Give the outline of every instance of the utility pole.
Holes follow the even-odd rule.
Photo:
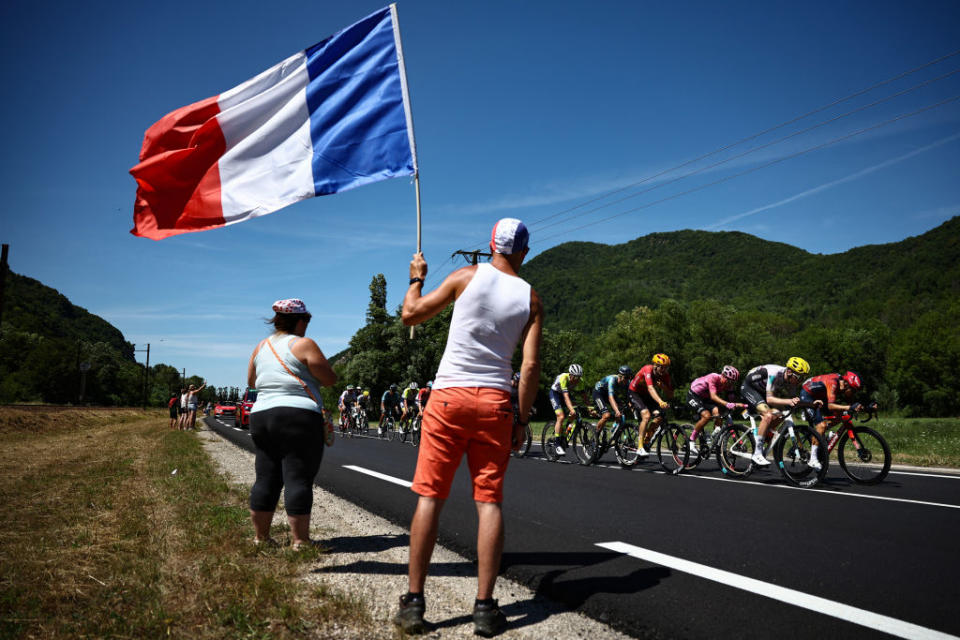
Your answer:
[[[488,259],[492,257],[492,253],[487,253],[479,250],[471,251],[459,250],[450,255],[453,257],[459,255],[463,256],[466,261],[473,265],[477,265],[479,257],[484,257]]]
[[[8,262],[9,244],[2,244],[2,250],[0,250],[0,336],[2,336],[2,321],[5,285],[6,273],[8,269]]]
[[[150,344],[147,343],[146,349],[138,349],[134,348],[134,352],[146,352],[146,362],[144,372],[144,377],[142,393],[143,408],[147,408],[148,394],[149,364]],[[135,343],[133,347],[136,347]]]

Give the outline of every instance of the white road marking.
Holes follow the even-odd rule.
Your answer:
[[[711,567],[622,542],[595,543],[597,546],[709,580],[793,605],[902,638],[914,640],[958,640],[957,636],[951,635],[904,621],[809,594]]]
[[[894,471],[890,471],[889,474],[907,475],[927,477],[950,479],[960,479],[960,474],[956,475],[938,474],[918,472]]]
[[[412,487],[412,483],[407,481],[361,467],[353,465],[342,465],[347,469],[362,473],[389,482],[408,488]]]
[[[830,490],[798,487],[782,484],[770,484],[754,482],[740,482],[732,481],[728,478],[686,474],[679,474],[678,477],[730,482],[743,486],[762,487],[781,489],[789,489],[807,492],[818,493],[835,496],[889,501],[947,508],[960,509],[960,505],[882,496],[864,494],[846,493]],[[661,471],[653,473],[666,473]]]

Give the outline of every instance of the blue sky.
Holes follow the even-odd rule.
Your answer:
[[[935,80],[960,68],[959,54],[797,122],[672,172],[675,167],[960,49],[960,4],[953,2],[554,2],[494,0],[474,3],[404,0],[398,4],[421,170],[424,251],[432,270],[428,287],[453,268],[452,251],[482,247],[496,218],[518,216],[532,226],[532,255],[570,239],[617,243],[648,233],[688,228],[738,230],[824,254],[924,233],[960,212],[960,100],[878,127],[874,126],[960,95],[960,73]],[[6,199],[0,213],[0,241],[11,244],[11,269],[41,281],[117,326],[132,343],[151,343],[151,362],[165,362],[222,386],[242,386],[248,354],[266,331],[263,321],[275,299],[299,296],[315,315],[309,331],[328,355],[339,352],[364,321],[370,278],[379,271],[387,276],[390,309],[401,302],[415,240],[415,199],[410,179],[397,179],[306,202],[242,224],[155,242],[130,235],[135,184],[128,171],[136,162],[145,129],[167,112],[232,87],[383,6],[383,2],[207,1],[52,3],[10,0],[0,5],[0,36],[5,144],[0,181]]]

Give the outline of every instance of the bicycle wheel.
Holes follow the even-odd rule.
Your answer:
[[[576,426],[571,438],[571,444],[578,462],[582,465],[588,466],[593,462],[598,452],[598,436],[595,424],[583,422]]]
[[[887,475],[890,469],[892,459],[889,446],[881,434],[870,428],[861,426],[846,429],[838,442],[838,460],[841,467],[848,477],[855,482],[863,484],[875,484],[881,482]]]
[[[409,432],[409,419],[400,421],[398,429],[398,439],[400,443],[405,443]]]
[[[532,431],[530,426],[528,423],[525,427],[525,434],[518,451],[511,450],[511,455],[518,458],[522,458],[529,452],[532,442]]]
[[[679,474],[687,464],[690,454],[688,435],[684,431],[683,427],[675,424],[664,425],[657,436],[656,445],[657,457],[664,470],[672,474]]]
[[[379,437],[390,442],[393,438],[394,434],[394,419],[391,417],[387,417],[389,418],[384,419]]]
[[[707,437],[705,431],[701,430],[697,437],[696,442],[690,442],[690,436],[693,432],[693,426],[689,424],[684,424],[681,428],[683,429],[685,438],[687,439],[689,452],[688,460],[684,466],[685,470],[694,470],[709,454],[709,447]]]
[[[718,437],[720,438],[717,450],[717,461],[723,473],[731,478],[744,479],[751,474],[754,468],[751,458],[755,450],[755,443],[750,429],[742,425],[734,424],[724,428]]]
[[[813,428],[804,424],[795,424],[792,429],[793,436],[788,429],[778,440],[774,448],[774,460],[786,480],[792,485],[807,488],[815,486],[826,476],[828,464],[828,454],[823,437]],[[818,471],[810,466],[812,448],[815,443],[818,447],[818,457],[821,467]]]
[[[552,462],[556,462],[559,457],[556,450],[557,438],[554,432],[554,422],[548,421],[542,425],[540,440],[541,444],[541,449],[545,458]]]
[[[624,467],[631,467],[637,464],[638,458],[638,454],[637,443],[639,435],[638,426],[628,423],[623,426],[618,435],[617,440],[614,444],[614,449],[617,460]]]
[[[418,416],[414,423],[414,425],[411,434],[411,440],[414,446],[418,447],[420,443],[421,434],[422,420],[420,416]]]

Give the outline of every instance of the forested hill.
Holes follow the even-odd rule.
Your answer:
[[[180,373],[172,366],[158,362],[151,365],[145,395],[143,367],[135,359],[134,346],[126,341],[121,331],[103,319],[72,303],[57,291],[33,279],[6,271],[0,350],[0,403],[36,402],[111,405],[137,405],[146,402],[154,406],[163,406],[172,392],[178,390],[182,383]],[[200,378],[189,377],[187,383],[200,384]]]
[[[688,302],[710,298],[740,309],[777,312],[800,321],[827,322],[850,318],[875,318],[892,327],[910,323],[916,316],[960,298],[960,217],[955,217],[925,234],[892,244],[863,246],[838,254],[813,254],[787,244],[767,241],[741,232],[682,231],[650,234],[619,245],[573,242],[561,244],[537,256],[524,266],[522,274],[535,288],[545,303],[548,327],[597,332],[609,326],[616,313],[640,306],[657,307],[665,298]]]
[[[62,339],[75,342],[79,340],[106,343],[130,361],[134,360],[133,346],[125,340],[123,334],[115,327],[103,319],[72,303],[56,290],[34,279],[8,271],[6,275],[3,314],[3,330],[26,333],[53,339]]]

